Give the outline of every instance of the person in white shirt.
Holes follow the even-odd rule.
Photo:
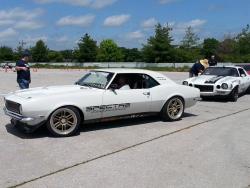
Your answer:
[[[120,76],[118,80],[119,86],[119,90],[125,90],[132,89],[130,87],[126,82],[126,77],[125,79],[122,75],[121,78]]]

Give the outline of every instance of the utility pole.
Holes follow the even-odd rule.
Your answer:
[[[21,45],[22,49],[24,48],[24,45],[28,44],[22,40],[22,41],[18,43]]]

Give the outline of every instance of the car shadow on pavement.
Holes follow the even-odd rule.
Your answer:
[[[133,126],[138,125],[142,125],[142,126],[148,123],[153,123],[162,122],[161,118],[157,116],[149,116],[151,117],[135,118],[133,119],[119,120],[107,122],[93,123],[89,124],[85,124],[81,126],[80,131],[78,135],[85,132],[98,131],[98,130],[113,129],[123,127]],[[53,137],[46,128],[46,126],[42,126],[35,131],[31,133],[26,133],[18,129],[11,124],[6,124],[8,125],[5,125],[7,132],[13,135],[22,139],[35,139],[49,137]],[[189,113],[183,113],[183,118],[193,117],[198,115],[191,114]],[[167,124],[169,122],[166,122],[166,126]]]
[[[207,97],[209,98],[205,98],[199,101],[202,102],[213,102],[228,103],[232,103],[234,102],[226,98],[220,97],[216,98],[210,97],[212,98]],[[238,99],[239,99],[245,95],[240,95]]]
[[[13,135],[23,139],[34,139],[39,138],[50,137],[50,135],[45,126],[42,126],[37,129],[37,130],[32,133],[26,133],[18,129],[13,125],[12,124],[9,124],[5,125],[7,132]]]

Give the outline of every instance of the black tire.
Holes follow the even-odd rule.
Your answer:
[[[62,107],[54,111],[50,116],[47,122],[47,128],[50,132],[53,135],[57,137],[67,137],[72,136],[79,132],[79,130],[81,122],[81,117],[79,111],[74,107],[68,106],[66,107]]]
[[[181,119],[183,115],[184,111],[184,102],[182,98],[180,97],[176,96],[171,98],[166,102],[161,111],[161,116],[164,121],[176,121]]]
[[[238,87],[235,87],[229,95],[229,100],[233,102],[236,102],[238,100],[239,94]]]
[[[205,101],[209,99],[208,97],[202,96],[200,97],[202,101]]]

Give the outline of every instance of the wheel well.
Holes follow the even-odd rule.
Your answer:
[[[81,122],[85,121],[84,120],[84,115],[81,109],[76,106],[72,105],[64,105],[66,106],[61,106],[54,110],[52,112],[50,115],[55,111],[58,109],[68,107],[72,107],[78,110],[79,113],[81,118]]]
[[[239,85],[237,85],[233,88],[236,89],[240,88],[239,87]]]
[[[183,97],[179,95],[173,95],[175,96],[171,96],[167,101],[166,100],[161,110],[162,112],[162,110],[168,101],[174,97],[178,97],[182,100],[184,108],[185,110],[185,101]]]

